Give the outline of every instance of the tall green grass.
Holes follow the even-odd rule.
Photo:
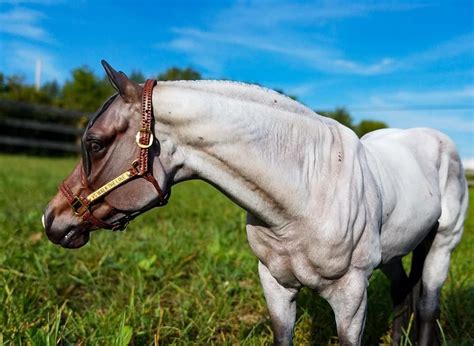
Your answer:
[[[257,261],[249,249],[244,229],[245,213],[208,185],[200,182],[189,182],[174,188],[169,207],[151,211],[135,220],[124,233],[94,232],[88,245],[78,250],[66,250],[49,242],[44,235],[40,220],[43,209],[56,191],[57,185],[75,165],[75,159],[52,159],[1,155],[0,160],[0,343],[45,345],[66,344],[88,344],[125,345],[130,344],[271,344],[271,331],[264,300],[257,276]],[[472,255],[474,238],[474,217],[470,216],[462,243],[453,255],[450,275],[443,291],[441,325],[448,344],[457,345],[472,345],[474,338],[474,284]],[[304,289],[299,297],[295,344],[326,344],[333,341],[336,331],[332,312],[326,302]],[[372,277],[369,292],[369,311],[363,344],[373,345],[387,339],[391,314],[388,283],[379,271]]]

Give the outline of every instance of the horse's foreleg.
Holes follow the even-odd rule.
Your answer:
[[[271,274],[266,266],[259,261],[259,274],[271,320],[274,340],[275,345],[291,345],[296,314],[296,298],[299,291],[295,289],[288,289],[279,284],[275,278]]]
[[[341,345],[360,345],[364,327],[367,308],[367,278],[365,273],[357,269],[352,269],[341,278],[337,280],[321,292],[321,296],[327,300],[333,309],[335,316],[339,341]]]

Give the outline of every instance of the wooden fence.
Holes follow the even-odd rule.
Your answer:
[[[47,154],[74,153],[80,151],[80,137],[87,121],[91,115],[90,113],[66,110],[60,108],[15,101],[5,100],[0,100],[0,150],[10,152],[44,153]]]

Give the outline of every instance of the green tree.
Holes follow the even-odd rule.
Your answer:
[[[131,75],[130,73],[129,79],[130,79],[138,83],[144,83],[146,78],[145,77],[141,71],[137,70],[132,70]]]
[[[1,71],[0,73],[0,95],[5,92],[6,84],[5,85],[6,80],[5,76]]]
[[[61,88],[59,84],[56,80],[46,82],[41,88],[40,90],[47,95],[57,102],[61,94]]]
[[[37,90],[31,85],[26,84],[23,76],[18,75],[6,76],[1,73],[0,80],[0,97],[6,99],[17,101],[22,101],[35,103],[48,104],[53,104],[54,98],[46,92],[42,90]]]
[[[356,133],[357,133],[359,137],[361,137],[370,132],[373,131],[380,129],[387,128],[388,126],[385,122],[373,120],[362,120],[357,126]]]
[[[342,107],[338,107],[333,111],[317,111],[317,113],[331,118],[348,127],[354,130],[354,126],[352,117],[348,111],[344,108]]]
[[[107,97],[114,93],[114,90],[106,78],[98,78],[87,66],[83,66],[72,71],[72,79],[65,82],[62,92],[61,105],[65,108],[89,112],[94,111],[102,104]]]
[[[162,73],[157,76],[157,80],[165,81],[180,80],[197,80],[201,79],[201,74],[198,72],[190,68],[183,69],[175,67],[173,67]]]
[[[382,121],[370,120],[363,119],[357,124],[354,123],[352,117],[348,111],[344,108],[339,107],[332,111],[316,111],[320,114],[329,117],[350,128],[360,137],[372,131],[388,127],[388,125]]]

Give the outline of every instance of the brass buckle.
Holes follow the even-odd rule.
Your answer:
[[[135,173],[140,173],[139,168],[140,163],[138,159],[137,159],[133,161],[131,165],[132,168],[134,169]]]
[[[150,147],[153,143],[153,138],[154,140],[151,130],[142,128],[142,129],[139,130],[136,135],[136,142],[139,147],[145,149]],[[141,133],[148,133],[149,135],[149,142],[146,144],[142,144],[140,141],[140,137]]]
[[[71,204],[71,208],[72,208],[75,215],[80,216],[84,214],[86,212],[87,208],[87,207],[82,200],[82,199],[77,196],[75,196]],[[82,211],[81,209],[82,207]]]

